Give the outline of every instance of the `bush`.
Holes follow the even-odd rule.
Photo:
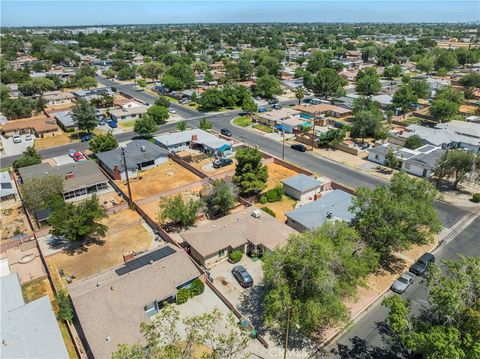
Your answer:
[[[474,194],[473,194],[472,198],[472,202],[476,203],[480,203],[480,193],[476,193]]]
[[[190,289],[186,288],[181,288],[179,291],[178,289],[176,301],[179,305],[184,303],[187,302],[191,295]]]
[[[259,203],[264,204],[266,204],[268,201],[266,196],[264,195],[262,195],[259,200]]]
[[[229,255],[229,259],[231,263],[235,263],[239,262],[242,258],[243,257],[243,253],[239,250],[233,250]]]
[[[191,283],[190,290],[192,296],[196,296],[201,294],[203,293],[205,288],[205,284],[198,278]]]
[[[284,191],[282,187],[280,186],[276,186],[275,188],[268,190],[265,194],[267,201],[271,203],[274,202],[280,201],[281,200],[284,193]],[[265,203],[260,202],[263,204]]]
[[[275,211],[274,213],[270,208],[266,207],[261,207],[263,208],[259,208],[263,211],[274,217],[276,217]]]

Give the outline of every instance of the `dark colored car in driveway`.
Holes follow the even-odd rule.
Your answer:
[[[221,134],[225,136],[230,137],[232,136],[232,134],[230,130],[226,128],[222,128],[221,130]]]
[[[243,288],[247,288],[252,286],[254,282],[253,283],[253,279],[246,269],[243,266],[239,265],[232,268],[232,274]]]
[[[302,152],[306,152],[307,150],[307,149],[304,145],[298,144],[292,144],[291,146],[291,150],[292,149]]]
[[[221,158],[217,160],[214,160],[213,163],[213,167],[215,168],[219,168],[227,166],[233,163],[233,160],[228,158]]]
[[[420,276],[424,275],[427,271],[429,266],[435,262],[435,258],[433,254],[429,253],[425,253],[418,259],[416,263],[415,263],[410,267],[409,271],[419,276]]]

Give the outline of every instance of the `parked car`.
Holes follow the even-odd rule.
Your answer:
[[[268,104],[272,105],[273,104],[277,104],[278,102],[278,100],[274,98],[271,98],[273,99],[269,99],[268,102],[267,100]]]
[[[75,153],[77,152],[77,151],[73,149],[69,149],[68,151],[68,155],[73,158]]]
[[[267,112],[268,111],[267,108],[263,107],[260,107],[258,110],[259,113]]]
[[[104,119],[103,119],[99,120],[98,126],[99,125],[100,126],[104,126],[106,123]]]
[[[400,294],[404,293],[407,288],[413,283],[415,275],[414,274],[409,272],[405,272],[393,283],[390,289],[395,292],[399,294]]]
[[[91,140],[91,135],[89,134],[85,134],[87,135],[83,135],[81,138],[81,142],[87,142]]]
[[[278,104],[274,104],[270,107],[273,109],[278,110],[282,109],[282,106]]]
[[[254,282],[253,283],[253,279],[246,269],[243,266],[240,265],[236,266],[232,269],[232,274],[243,288],[247,288],[252,286]]]
[[[433,254],[429,253],[425,253],[418,259],[416,263],[415,263],[410,267],[409,271],[419,276],[420,276],[424,275],[427,271],[429,266],[435,262],[435,258]]]
[[[291,146],[291,150],[292,149],[302,152],[306,152],[307,150],[307,149],[304,145],[298,144],[292,144]]]
[[[219,168],[227,166],[233,163],[233,160],[228,158],[219,158],[221,159],[214,160],[213,163],[213,167],[215,168]]]
[[[225,136],[231,137],[232,135],[232,134],[229,129],[225,128],[222,128],[221,130],[221,134]]]
[[[113,121],[114,120],[110,120],[106,123],[112,128],[116,128],[118,127],[117,122]]]
[[[87,159],[83,156],[83,154],[79,152],[75,152],[73,156],[74,161],[77,162],[83,161]]]
[[[22,141],[21,137],[19,136],[21,135],[16,134],[14,135],[13,136],[13,143],[21,143]]]
[[[25,141],[31,141],[33,137],[32,138],[32,134],[27,134],[25,137]]]
[[[174,114],[176,113],[176,110],[172,109],[174,108],[169,108],[168,112],[169,110],[169,113]]]

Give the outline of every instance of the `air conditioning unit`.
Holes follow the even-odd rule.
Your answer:
[[[258,209],[257,209],[252,212],[252,216],[255,218],[260,218],[261,214],[261,211]]]

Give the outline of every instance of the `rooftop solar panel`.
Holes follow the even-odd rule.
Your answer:
[[[143,255],[130,261],[126,262],[124,266],[115,270],[117,275],[121,276],[135,270],[154,262],[164,258],[176,252],[173,248],[167,246],[165,247]]]

